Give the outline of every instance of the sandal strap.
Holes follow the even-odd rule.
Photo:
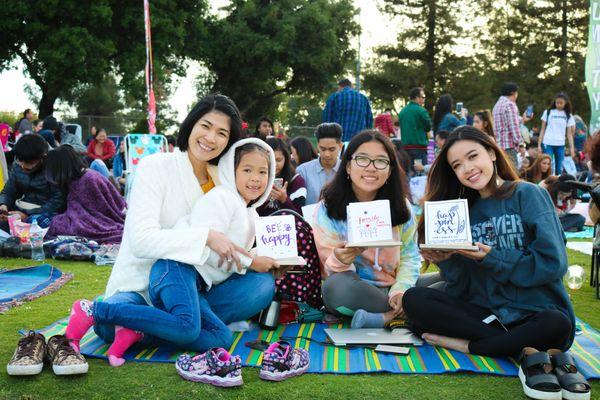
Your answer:
[[[528,387],[535,388],[538,386],[542,386],[545,390],[552,389],[550,385],[555,387],[553,388],[560,391],[561,385],[559,381],[555,375],[551,374],[539,374],[532,376],[526,376],[526,382]]]
[[[586,391],[591,390],[591,387],[583,375],[578,372],[572,373],[568,373],[562,369],[563,372],[558,372],[562,370],[558,369],[557,370],[556,376],[561,386],[562,387],[570,391],[573,391],[574,385],[584,385]]]
[[[552,355],[552,363],[555,368],[557,368],[561,366],[570,365],[575,366],[575,362],[571,354],[563,352],[559,352]]]
[[[533,354],[525,356],[521,364],[524,369],[528,369],[533,366],[538,365],[545,364],[552,365],[550,357],[547,352],[538,352]]]

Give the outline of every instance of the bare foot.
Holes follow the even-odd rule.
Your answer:
[[[386,312],[382,315],[384,315],[384,323],[386,323],[390,321],[394,318],[395,314],[394,310],[393,310]]]
[[[435,345],[453,350],[459,351],[465,353],[469,353],[469,341],[465,339],[455,338],[427,333],[424,333],[421,338],[431,345]]]

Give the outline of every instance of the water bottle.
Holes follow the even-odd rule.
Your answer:
[[[31,248],[32,250],[31,257],[33,261],[45,261],[45,255],[43,245],[43,241],[44,233],[42,228],[38,224],[35,218],[32,223],[29,231]]]

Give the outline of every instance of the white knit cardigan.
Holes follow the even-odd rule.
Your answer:
[[[187,154],[176,149],[173,153],[156,154],[142,159],[136,171],[135,178],[130,197],[129,207],[125,223],[122,243],[106,289],[107,298],[119,292],[138,292],[151,304],[148,294],[149,276],[152,265],[159,259],[168,259],[194,265],[203,265],[209,254],[209,249],[206,245],[208,228],[173,229],[177,221],[190,213],[195,203],[203,194]],[[217,167],[209,164],[208,171],[215,184],[219,184]]]

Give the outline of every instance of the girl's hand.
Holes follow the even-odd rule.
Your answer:
[[[427,261],[436,264],[436,265],[441,262],[449,259],[456,252],[455,250],[449,251],[445,251],[429,249],[421,249],[420,252],[423,258]]]
[[[275,259],[269,257],[263,256],[255,256],[253,259],[251,264],[249,268],[257,272],[267,272],[273,269],[278,269],[280,266]]]
[[[480,261],[484,259],[491,250],[491,247],[478,242],[475,244],[479,247],[479,251],[465,250],[457,250],[457,254],[459,254],[476,261]]]
[[[284,203],[287,199],[288,198],[287,193],[287,187],[288,183],[286,181],[280,189],[274,186],[273,187],[271,191],[270,196],[272,199],[276,200],[281,203]]]
[[[404,317],[405,315],[404,310],[403,312],[402,304],[403,292],[399,292],[389,299],[389,304],[393,311],[395,316]]]
[[[219,265],[226,261],[228,265],[228,270],[231,270],[234,265],[237,266],[237,270],[241,271],[243,268],[238,255],[240,253],[248,257],[252,257],[247,251],[234,243],[223,233],[210,229],[208,235],[206,243],[207,246],[220,256]]]
[[[336,248],[333,250],[334,256],[337,260],[346,265],[349,265],[353,263],[356,257],[363,253],[365,250],[365,248],[359,247],[356,248],[352,247],[347,248],[346,247],[342,248]]]

